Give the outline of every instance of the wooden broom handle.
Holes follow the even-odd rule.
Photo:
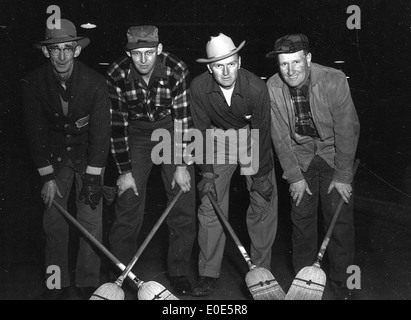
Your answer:
[[[344,201],[342,197],[341,197],[337,206],[337,207],[327,231],[318,253],[316,262],[319,263],[322,259],[329,242],[332,233],[340,212],[343,204],[344,204]],[[356,159],[353,170],[353,176],[355,176],[360,160]]]
[[[171,210],[181,195],[182,193],[182,192],[181,188],[174,198],[167,207],[161,216],[139,248],[138,250],[126,268],[116,281],[117,284],[121,285],[125,278],[133,267],[145,249],[148,244],[151,240],[156,232]]]
[[[117,259],[114,255],[85,228],[66,210],[59,204],[53,199],[53,205],[56,206],[59,211],[79,229],[90,241],[94,244],[122,271],[126,269],[126,266]],[[133,280],[138,287],[142,281],[137,278],[134,274],[130,272],[128,276],[132,280]]]
[[[234,240],[236,244],[243,256],[249,266],[250,269],[256,266],[252,265],[251,258],[250,258],[247,252],[242,244],[234,231],[228,221],[217,202],[213,196],[209,191],[207,194],[213,206],[217,212],[219,216],[228,230],[230,234]]]

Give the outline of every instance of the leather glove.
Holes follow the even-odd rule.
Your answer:
[[[102,195],[102,191],[101,176],[99,175],[94,175],[86,173],[84,176],[82,181],[83,183],[82,189],[79,196],[80,200],[84,200],[85,205],[90,205],[92,210],[95,210],[101,199]]]
[[[218,178],[218,175],[212,172],[205,172],[199,174],[203,177],[202,178],[198,184],[198,188],[200,199],[207,195],[209,191],[214,197],[217,201],[217,196],[215,184],[215,179]]]
[[[251,191],[255,191],[261,195],[267,202],[271,201],[271,197],[274,186],[273,185],[268,178],[270,173],[260,177],[257,177],[253,179],[253,183],[251,189]]]

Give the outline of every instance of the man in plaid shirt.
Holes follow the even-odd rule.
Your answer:
[[[189,72],[184,62],[172,54],[162,51],[163,47],[158,38],[158,29],[154,26],[135,26],[128,29],[127,35],[126,56],[115,61],[108,70],[108,84],[111,103],[112,132],[111,143],[113,156],[119,172],[118,185],[118,198],[115,208],[115,219],[110,234],[110,245],[113,252],[123,263],[128,263],[136,253],[138,236],[142,224],[145,209],[146,185],[153,164],[161,164],[163,181],[169,203],[174,198],[180,188],[183,193],[169,214],[167,220],[169,231],[168,268],[171,284],[176,294],[184,295],[191,293],[191,284],[187,277],[193,244],[196,235],[195,218],[195,188],[191,187],[194,176],[194,166],[185,164],[182,156],[184,146],[181,136],[192,127],[189,106]],[[161,135],[162,152],[157,152]]]

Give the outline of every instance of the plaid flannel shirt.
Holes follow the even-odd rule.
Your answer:
[[[131,157],[128,142],[128,126],[130,120],[154,122],[171,115],[174,123],[176,159],[183,159],[183,152],[186,144],[183,140],[175,137],[181,137],[193,127],[189,106],[189,71],[184,62],[172,54],[163,51],[158,57],[149,86],[143,83],[141,78],[137,76],[131,58],[124,57],[114,62],[107,71],[107,80],[111,105],[111,119],[112,123],[111,150],[120,175],[131,171]]]

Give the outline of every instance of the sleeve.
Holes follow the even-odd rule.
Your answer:
[[[272,145],[270,133],[270,126],[271,122],[270,113],[270,102],[268,90],[265,84],[254,104],[254,110],[252,119],[251,124],[252,129],[257,129],[259,134],[259,168],[258,172],[254,176],[255,178],[260,177],[268,173],[273,167],[273,160]]]
[[[202,144],[203,148],[201,156],[195,155],[196,163],[202,172],[213,172],[213,167],[212,162],[207,161],[206,142],[206,129],[210,128],[211,122],[210,118],[205,111],[203,104],[201,100],[201,96],[196,88],[197,84],[192,84],[190,90],[190,95],[191,99],[190,108],[193,121],[194,128],[200,131],[200,137],[197,138],[202,138]],[[197,147],[200,144],[196,143]]]
[[[23,101],[23,109],[25,128],[29,149],[35,165],[40,175],[43,182],[51,180],[55,177],[54,169],[51,163],[52,154],[48,142],[48,125],[46,116],[41,105],[41,100],[38,94],[39,90],[36,89],[35,82],[32,78],[31,80],[23,79],[21,81],[21,86]]]
[[[181,67],[181,72],[178,73],[174,88],[173,89],[173,109],[174,131],[174,146],[176,151],[175,154],[176,155],[175,162],[176,165],[186,165],[183,160],[184,150],[187,146],[187,142],[184,141],[184,137],[193,126],[189,105],[190,105],[189,85],[190,83],[189,72],[186,66],[183,64]]]
[[[352,99],[348,82],[344,74],[340,79],[339,83],[335,87],[337,90],[329,93],[334,97],[335,102],[331,109],[334,122],[335,140],[336,153],[334,160],[335,169],[333,179],[338,182],[351,183],[353,179],[353,168],[358,141],[359,137],[360,127],[358,116]]]
[[[271,113],[271,135],[275,150],[283,171],[283,177],[290,184],[304,179],[296,157],[293,151],[290,133],[290,125],[288,122],[288,117],[283,115],[276,102],[276,91],[270,88],[269,83],[267,83],[270,97]],[[278,99],[283,99],[283,97],[279,97]]]
[[[128,123],[127,119],[128,115],[128,106],[123,94],[123,91],[116,81],[108,74],[107,80],[108,92],[111,104],[110,112],[111,116],[111,151],[113,155],[114,161],[117,167],[119,174],[123,174],[131,171],[131,158],[128,141]]]
[[[88,147],[88,166],[86,170],[87,173],[96,174],[100,174],[102,169],[106,164],[110,143],[110,135],[111,131],[110,120],[110,102],[108,94],[107,83],[103,80],[101,80],[98,85],[94,93],[94,104],[90,116],[89,144]]]

